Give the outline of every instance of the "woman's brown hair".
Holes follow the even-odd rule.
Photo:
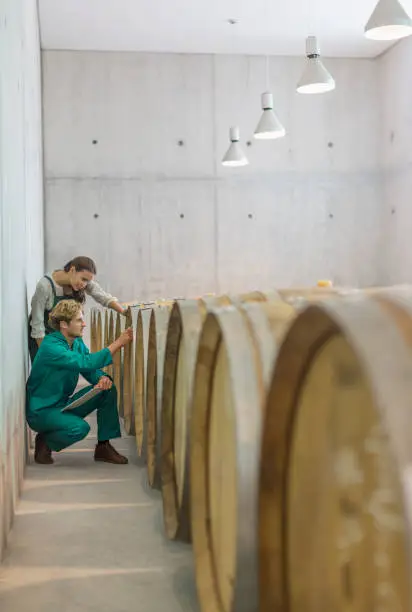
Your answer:
[[[69,272],[72,267],[75,267],[76,272],[87,271],[94,275],[98,274],[96,266],[94,262],[91,258],[84,256],[78,256],[69,261],[64,267],[64,272]],[[86,301],[86,295],[84,290],[79,290],[77,291],[73,290],[72,293],[73,298],[78,302],[82,304]]]

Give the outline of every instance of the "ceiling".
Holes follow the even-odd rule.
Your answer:
[[[367,40],[363,35],[363,28],[378,0],[39,0],[42,47],[48,49],[139,51],[184,53],[230,53],[288,55],[303,55],[306,36],[310,34],[318,36],[322,55],[332,57],[375,57],[388,48],[389,44]],[[412,15],[412,0],[403,0],[403,7]],[[235,19],[239,22],[233,26],[228,23],[228,19]]]

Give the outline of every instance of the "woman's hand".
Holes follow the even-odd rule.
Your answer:
[[[105,390],[109,390],[112,387],[113,383],[111,379],[105,376],[102,376],[99,380],[95,388],[105,391]]]
[[[117,301],[113,301],[108,304],[108,307],[117,312],[123,315],[124,315],[127,313],[127,309]]]

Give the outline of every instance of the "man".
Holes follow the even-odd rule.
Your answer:
[[[50,313],[49,323],[55,331],[45,337],[34,360],[32,368],[27,384],[26,414],[29,426],[37,433],[35,447],[35,462],[42,464],[53,464],[52,451],[58,452],[85,438],[90,430],[90,425],[83,419],[97,409],[98,439],[94,455],[94,460],[118,464],[128,464],[127,458],[119,454],[110,443],[110,440],[121,436],[117,406],[117,393],[111,379],[99,369],[112,364],[112,355],[133,340],[133,329],[127,329],[111,345],[96,353],[90,353],[83,341],[82,337],[85,326],[81,304],[73,300],[61,300]],[[102,391],[80,406],[62,412],[64,407],[87,392],[95,386]],[[71,397],[77,385],[80,373],[92,385]]]

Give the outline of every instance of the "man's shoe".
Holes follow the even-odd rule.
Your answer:
[[[107,441],[108,442],[101,442],[96,445],[94,456],[94,460],[104,462],[115,464],[128,464],[128,459],[124,456],[118,453],[111,444]]]
[[[34,459],[36,463],[45,465],[49,465],[54,463],[52,456],[52,452],[50,448],[46,444],[42,435],[43,434],[37,434],[35,440],[35,446]]]

